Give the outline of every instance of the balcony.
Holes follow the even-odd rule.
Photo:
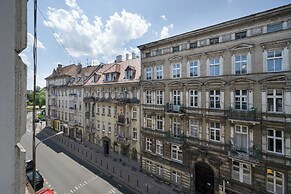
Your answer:
[[[86,111],[88,112],[85,112],[85,117],[86,119],[90,119],[90,111]]]
[[[183,144],[185,139],[185,138],[184,134],[179,133],[175,133],[171,132],[167,131],[169,132],[165,132],[165,139],[168,141],[175,142],[173,143]]]
[[[247,161],[255,163],[259,163],[259,159],[261,158],[261,151],[257,148],[253,146],[254,147],[242,147],[230,146],[228,152],[228,156],[233,159],[235,159]]]
[[[117,120],[117,124],[120,125],[125,125],[129,123],[129,119],[127,118],[123,115],[118,115]]]
[[[77,110],[78,109],[76,109],[73,107],[69,107],[69,113],[71,113],[75,114]]]
[[[163,131],[159,130],[154,130],[150,128],[143,128],[142,126],[141,131],[144,135],[145,134],[157,137],[163,138],[165,135],[165,133]]]
[[[117,136],[116,138],[116,142],[119,144],[124,145],[126,146],[130,144],[130,138],[128,137]]]
[[[182,114],[185,113],[185,110],[183,105],[182,104],[180,105],[176,105],[169,103],[168,102],[165,106],[165,112],[168,113],[178,113]]]
[[[257,112],[257,110],[256,109],[246,110],[239,110],[231,108],[229,110],[228,119],[240,120],[249,121],[260,122],[261,120],[261,114]]]
[[[72,126],[78,125],[78,122],[75,120],[69,120],[68,124]]]

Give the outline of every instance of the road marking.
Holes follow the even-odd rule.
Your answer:
[[[75,189],[78,190],[78,187],[75,186]]]
[[[111,192],[114,193],[116,192],[112,189]]]
[[[70,192],[73,193],[73,192],[70,188]]]
[[[88,182],[84,181],[85,184],[88,184],[86,183]]]

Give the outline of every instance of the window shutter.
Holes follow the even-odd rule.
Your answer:
[[[224,91],[220,91],[220,105],[221,105],[220,109],[224,109]]]
[[[224,125],[220,125],[221,139],[221,143],[224,143],[225,139]]]
[[[210,137],[209,139],[210,130],[208,122],[206,125],[206,130],[207,128],[206,133],[206,140],[209,141]]]
[[[290,69],[288,65],[289,63],[289,54],[288,49],[289,48],[285,47],[282,52],[282,56],[283,60],[282,61],[283,71],[286,71]]]
[[[253,147],[253,130],[249,130],[249,146],[248,144],[249,148],[251,148]]]
[[[247,55],[247,73],[252,73],[252,59],[251,52],[248,52]]]
[[[201,103],[202,99],[201,101],[201,91],[198,91],[198,108],[202,108]]]
[[[234,94],[234,90],[231,90],[230,95],[231,100],[230,98],[231,103],[229,104],[231,104],[231,108],[234,108],[234,101],[235,99]]]
[[[267,64],[267,52],[265,49],[263,52],[263,72],[266,72],[267,70],[267,66],[266,68]]]
[[[265,91],[260,92],[262,93],[262,97],[261,95],[262,101],[262,112],[267,112],[267,92]]]
[[[206,109],[210,108],[209,107],[209,102],[210,104],[209,100],[210,102],[209,94],[209,90],[207,90],[206,93]]]
[[[222,55],[219,59],[220,66],[219,71],[220,69],[219,75],[223,75],[223,71],[224,73],[223,68],[223,58]]]
[[[234,127],[230,127],[230,137],[231,145],[234,145]]]
[[[186,106],[190,106],[189,99],[189,91],[186,91],[186,104],[185,102]]]
[[[254,91],[253,90],[249,90],[248,93],[249,93],[248,97],[248,101],[249,105],[248,109],[252,109],[254,107],[253,104],[253,93]]]

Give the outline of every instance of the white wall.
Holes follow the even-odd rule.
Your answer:
[[[18,142],[20,142],[21,136],[25,133],[26,103],[26,65],[23,64],[18,54],[21,51],[26,47],[26,11],[27,0],[1,0],[0,5],[0,44],[1,42],[0,51],[0,134],[0,183],[1,193],[13,194],[24,193],[25,179],[25,172],[24,161],[25,151]]]

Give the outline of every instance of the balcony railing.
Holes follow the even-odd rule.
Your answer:
[[[130,143],[130,138],[129,137],[125,137],[117,136],[116,140],[117,142],[118,143],[124,145],[129,145]]]
[[[258,113],[256,109],[246,110],[239,110],[231,108],[230,107],[229,112],[228,118],[231,119],[243,120],[250,121],[260,121],[261,119],[261,114]]]
[[[229,149],[228,154],[231,158],[242,159],[240,160],[245,160],[257,163],[261,156],[261,151],[257,148],[253,146],[254,147],[244,147],[230,146]]]
[[[169,103],[168,102],[165,106],[165,111],[169,113],[184,113],[185,111],[184,107],[181,103],[181,105],[176,105]]]
[[[184,134],[179,133],[175,133],[171,132],[167,131],[169,132],[165,132],[165,138],[169,141],[171,141],[177,143],[184,143],[185,138]]]
[[[121,124],[122,125],[126,124],[126,120],[127,120],[125,116],[126,115],[118,115],[117,120],[117,124]]]

